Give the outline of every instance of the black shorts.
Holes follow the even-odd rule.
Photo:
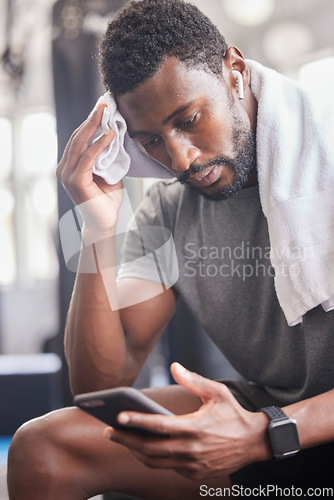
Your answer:
[[[334,442],[300,451],[296,455],[280,460],[269,460],[252,464],[241,469],[231,475],[231,480],[234,485],[250,488],[256,488],[257,493],[261,487],[269,486],[266,490],[261,490],[269,493],[265,496],[282,497],[282,488],[286,488],[293,492],[292,488],[299,488],[298,493],[303,491],[303,495],[308,496],[307,488],[313,488],[312,493],[319,493],[318,488],[328,487],[332,489],[327,496],[334,496]],[[250,412],[266,406],[283,406],[263,389],[255,385],[242,381],[224,381],[240,404]]]

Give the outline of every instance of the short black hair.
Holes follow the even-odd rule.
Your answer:
[[[182,0],[142,0],[129,2],[114,19],[110,21],[105,35],[100,44],[99,62],[104,85],[115,97],[134,90],[137,86],[154,75],[162,64],[165,56],[175,56],[190,66],[199,67],[213,74],[222,76],[222,59],[226,52],[227,46],[225,39],[214,24],[195,6]]]

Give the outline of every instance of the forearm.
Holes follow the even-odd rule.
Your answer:
[[[301,449],[307,448],[327,443],[334,440],[334,421],[333,417],[334,409],[334,389],[325,393],[319,395],[282,408],[286,415],[296,420],[300,441]],[[260,412],[253,415],[256,420],[254,432],[257,437],[255,447],[253,444],[253,450],[256,452],[254,461],[272,459],[272,452],[269,437],[268,427],[269,421],[264,413]]]
[[[306,448],[323,444],[330,441],[334,441],[334,421],[333,417],[334,411],[334,389],[327,392],[285,407],[283,409],[288,416],[296,419],[302,448]]]
[[[115,273],[113,239],[109,238],[99,245],[94,245],[94,258],[92,263],[92,246],[83,247],[80,258],[78,270],[68,315],[65,337],[65,350],[70,372],[70,376],[72,389],[75,393],[112,387],[117,385],[132,384],[136,375],[136,365],[130,356],[117,302],[116,277]],[[96,272],[90,272],[92,264],[96,266]]]

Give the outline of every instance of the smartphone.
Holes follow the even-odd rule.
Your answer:
[[[119,387],[119,388],[104,390],[76,395],[74,398],[74,404],[83,410],[107,424],[115,428],[139,433],[148,436],[155,435],[151,432],[133,427],[124,426],[117,421],[117,415],[122,411],[137,411],[152,414],[159,414],[173,416],[173,413],[151,399],[138,390],[131,387]]]

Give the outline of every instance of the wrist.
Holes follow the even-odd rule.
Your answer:
[[[116,232],[115,228],[111,228],[108,230],[96,230],[89,228],[82,228],[82,244],[80,258],[79,269],[78,267],[79,272],[89,273],[94,272],[94,273],[103,271],[103,270],[115,268],[116,264],[115,245]]]
[[[82,228],[81,233],[82,242],[83,246],[89,246],[95,243],[106,240],[111,239],[115,236],[116,232],[116,226],[111,226],[107,228],[99,228],[90,226],[84,223]]]
[[[288,416],[280,407],[274,406],[268,406],[260,409],[257,411],[265,413],[269,420],[269,426],[268,426],[270,442],[274,459],[280,459],[292,456],[300,450],[300,440],[296,420]]]
[[[265,414],[260,412],[261,413],[253,413],[254,429],[253,433],[255,441],[253,448],[253,458],[252,462],[256,462],[268,460],[272,459],[272,452],[268,428],[268,419]]]

